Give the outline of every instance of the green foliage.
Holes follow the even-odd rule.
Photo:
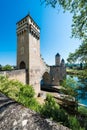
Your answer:
[[[0,90],[8,96],[13,99],[18,100],[18,94],[20,90],[20,88],[22,85],[20,82],[11,80],[10,82],[7,77],[1,76],[0,77]]]
[[[83,64],[83,62],[87,63],[87,0],[40,0],[43,4],[43,2],[47,5],[51,5],[54,9],[57,5],[58,8],[62,7],[64,9],[64,13],[66,11],[68,11],[73,14],[72,21],[72,37],[79,38],[81,41],[82,42],[80,46],[75,52],[76,53],[71,53],[69,54],[69,58],[66,60],[71,63],[77,61],[75,60],[80,60]]]
[[[3,70],[7,71],[8,70],[13,70],[12,66],[7,64],[8,65],[3,66],[2,69]]]
[[[61,89],[61,91],[65,94],[75,97],[77,96],[76,87],[77,89],[78,84],[77,83],[73,78],[69,77],[67,78],[64,80],[63,79],[62,86],[66,89]]]
[[[49,118],[58,122],[59,122],[64,125],[72,129],[73,130],[86,130],[83,128],[81,128],[80,124],[76,117],[75,116],[71,116],[66,113],[67,112],[63,110],[65,109],[60,108],[60,107],[56,102],[54,98],[50,95],[47,95],[46,101],[44,105],[42,107],[40,111],[40,113],[46,117],[47,118]]]
[[[85,127],[85,130],[87,129],[87,108],[82,106],[80,106],[79,108],[78,106],[78,111],[80,114],[80,116],[81,114],[83,118],[80,120],[82,126]]]
[[[45,103],[41,109],[41,114],[45,116],[46,117],[61,123],[64,125],[68,126],[69,125],[68,120],[68,116],[66,112],[62,109],[60,109],[60,107],[56,102],[54,98],[50,95],[47,95],[47,98]]]
[[[87,116],[87,108],[86,108],[82,106],[78,107],[78,112],[83,115]]]
[[[87,62],[87,42],[84,41],[79,47],[80,48],[76,49],[74,53],[70,53],[68,57],[67,61],[71,63],[74,62],[75,62],[79,60],[81,62],[86,64]]]
[[[81,79],[85,79],[83,80],[87,79],[87,69],[82,70],[78,70],[74,69],[75,70],[71,69],[68,69],[66,70],[68,74],[76,76]]]
[[[68,62],[70,63],[74,63],[75,62],[74,53],[70,53],[67,59]]]
[[[25,85],[19,82],[20,81],[8,80],[9,79],[3,76],[0,76],[0,91],[1,91],[9,97],[21,103],[27,107],[28,107],[39,112],[40,105],[39,104],[34,97],[35,93],[33,87],[28,85]]]
[[[85,0],[39,0],[43,3],[44,1],[46,5],[51,5],[54,9],[56,6],[59,7],[61,6],[64,10],[64,11],[68,11],[66,10],[71,11],[69,12],[73,14],[73,17],[72,22],[73,20],[72,29],[72,36],[77,37],[83,40],[83,39],[86,40],[87,40],[87,16],[86,18],[87,14],[87,1]]]
[[[28,85],[24,85],[24,87],[21,87],[18,95],[19,96],[18,101],[25,105],[26,106],[30,108],[39,112],[39,108],[41,106],[39,104],[34,97],[35,93],[33,87]]]
[[[87,130],[85,128],[81,128],[81,126],[79,130]]]
[[[79,123],[77,119],[75,118],[77,117],[70,116],[69,118],[70,128],[73,130],[85,130],[81,128]]]
[[[2,69],[2,65],[0,63],[0,72]]]
[[[21,103],[27,107],[40,113],[46,117],[61,123],[62,124],[71,128],[77,128],[77,125],[80,129],[79,124],[76,119],[70,119],[70,123],[69,121],[69,117],[67,113],[62,109],[60,107],[56,102],[54,98],[50,95],[47,95],[46,101],[44,105],[42,106],[40,106],[40,105],[36,100],[34,97],[35,93],[33,87],[28,85],[25,85],[17,81],[11,80],[7,80],[9,79],[3,76],[0,76],[0,91],[7,95],[9,97]],[[73,126],[74,124],[75,126],[75,127]],[[82,130],[81,128],[80,130]]]

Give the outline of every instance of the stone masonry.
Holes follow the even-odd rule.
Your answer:
[[[26,69],[27,77],[26,76],[27,80],[27,83],[33,86],[35,90],[36,93],[40,92],[40,83],[41,77],[46,68],[47,68],[41,60],[40,53],[40,29],[39,27],[29,15],[27,15],[27,16],[18,22],[17,23],[17,69]]]
[[[35,90],[37,96],[40,92],[40,86],[41,84],[46,85],[54,85],[58,86],[60,81],[63,80],[63,79],[66,74],[66,70],[64,60],[60,60],[60,54],[57,53],[56,57],[55,55],[55,65],[53,66],[48,66],[44,61],[40,54],[40,29],[38,25],[35,22],[30,15],[28,15],[22,19],[18,22],[17,21],[16,27],[17,25],[17,32],[16,30],[17,36],[17,70],[8,72],[2,72],[11,79],[16,79],[20,81],[25,84],[29,84],[33,86]],[[0,72],[1,75],[3,73],[1,72]]]
[[[49,75],[49,85],[59,85],[59,81],[62,80],[65,74],[65,65],[61,63],[60,62],[60,56],[57,52],[57,54],[55,58],[55,62],[56,62],[55,66],[47,66],[45,62],[43,60],[40,55],[40,29],[39,27],[31,17],[32,16],[28,15],[18,22],[17,23],[17,68],[20,69],[26,69],[27,71],[27,83],[33,86],[37,95],[40,91],[40,83],[42,80],[44,84],[43,74],[48,73]],[[48,81],[44,83],[47,83],[48,85]]]
[[[19,104],[16,102],[10,99],[4,95],[5,94],[0,93],[0,130],[70,130],[69,128],[65,127],[64,126],[49,120],[50,119],[46,119],[42,117],[37,113],[33,111],[32,111],[29,109],[24,107],[23,105]]]

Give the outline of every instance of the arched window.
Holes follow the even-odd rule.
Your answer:
[[[26,65],[24,61],[23,60],[20,64],[20,69],[25,69],[26,67]]]

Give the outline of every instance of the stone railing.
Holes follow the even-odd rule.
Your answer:
[[[49,120],[50,119],[45,119],[41,117],[38,113],[35,112],[30,110],[31,109],[26,108],[23,106],[14,101],[11,100],[1,93],[0,94],[0,130],[70,130],[70,129],[54,122]]]

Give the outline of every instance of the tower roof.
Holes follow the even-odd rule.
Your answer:
[[[57,52],[56,57],[60,57],[60,54],[58,53]]]
[[[65,62],[63,58],[62,60],[60,61],[64,63]]]

